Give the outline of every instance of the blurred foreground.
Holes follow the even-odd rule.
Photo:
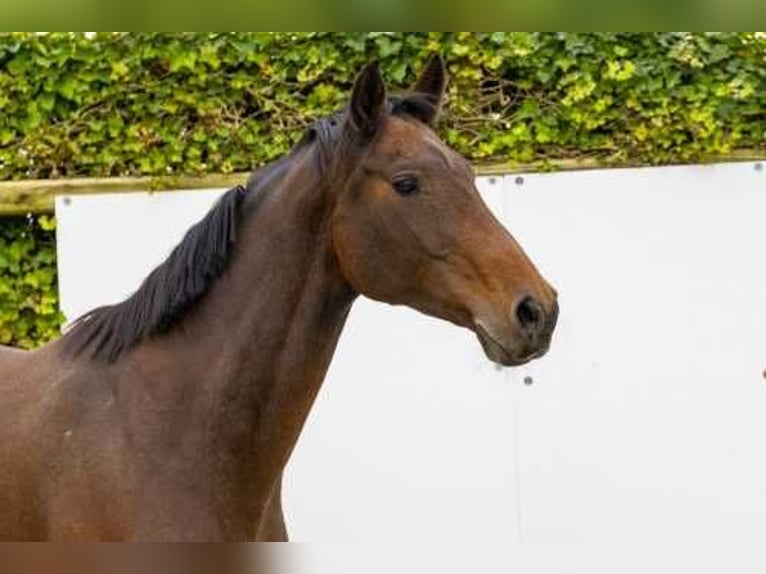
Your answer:
[[[294,560],[297,550],[284,545],[281,550],[278,545],[230,544],[46,544],[1,543],[0,548],[0,571],[4,574],[265,574],[297,574],[297,567]]]

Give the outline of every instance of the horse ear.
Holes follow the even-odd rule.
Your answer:
[[[385,86],[377,62],[372,62],[363,68],[356,80],[352,93],[350,107],[350,116],[354,126],[364,137],[370,137],[376,132],[385,108],[386,94]]]
[[[446,68],[443,58],[438,54],[434,54],[430,58],[415,85],[414,91],[427,97],[429,101],[434,107],[434,112],[433,117],[425,118],[426,123],[433,123],[440,109],[446,88],[447,84],[447,75]]]

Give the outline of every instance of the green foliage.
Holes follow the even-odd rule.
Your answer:
[[[53,338],[58,334],[61,318],[58,308],[54,222],[48,215],[37,218],[4,220],[0,226],[0,344],[4,344],[30,348]]]
[[[15,179],[245,171],[285,153],[310,121],[343,105],[356,72],[367,61],[379,57],[389,81],[397,88],[406,88],[430,52],[444,53],[452,73],[449,110],[442,129],[451,144],[474,161],[502,158],[523,161],[552,157],[593,156],[609,163],[652,163],[683,162],[741,147],[764,146],[766,90],[766,38],[755,34],[623,33],[248,33],[172,34],[144,33],[83,35],[56,33],[47,35],[7,34],[0,37],[0,179]]]
[[[211,33],[37,34],[0,34],[0,179],[183,174],[248,171],[285,153],[312,119],[343,106],[358,68],[376,57],[395,90],[408,87],[428,55],[439,50],[446,58],[451,74],[448,108],[440,128],[447,142],[475,162],[499,159],[524,162],[554,158],[589,157],[607,165],[689,162],[743,148],[766,149],[766,36],[751,33]],[[0,340],[28,345],[49,337],[56,329],[53,247],[41,244],[25,225],[14,222],[0,225]]]

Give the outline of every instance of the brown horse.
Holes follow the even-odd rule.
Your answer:
[[[228,191],[127,301],[87,313],[64,337],[34,352],[0,351],[0,540],[131,540],[158,541],[286,540],[280,500],[281,475],[322,382],[353,301],[360,294],[392,304],[404,305],[473,330],[491,361],[516,366],[546,353],[557,316],[556,294],[478,196],[470,164],[440,141],[432,129],[445,90],[446,74],[442,59],[433,57],[410,95],[389,99],[376,64],[368,66],[358,76],[347,109],[315,123],[289,155],[257,171],[245,186]]]

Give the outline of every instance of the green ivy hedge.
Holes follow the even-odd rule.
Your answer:
[[[145,33],[84,35],[55,33],[46,35],[16,34],[0,36],[0,179],[243,171],[283,154],[310,120],[343,105],[357,69],[372,58],[379,58],[393,86],[408,86],[429,52],[442,51],[451,69],[450,105],[442,131],[451,144],[473,160],[504,158],[526,161],[548,157],[595,156],[607,162],[663,163],[689,160],[739,147],[764,146],[766,92],[766,38],[753,34],[697,34],[675,33],[631,34],[521,33],[350,33],[263,33],[169,34]]]
[[[58,334],[61,317],[58,308],[56,273],[56,258],[53,219],[47,215],[36,218],[7,219],[0,222],[0,344],[9,344],[29,348],[54,337]]]
[[[742,148],[766,150],[766,36],[753,33],[478,33],[223,33],[37,34],[0,34],[0,180],[89,176],[155,175],[247,171],[286,152],[309,121],[344,104],[357,69],[377,57],[394,89],[408,86],[429,53],[439,51],[446,56],[451,75],[448,109],[440,130],[447,141],[474,162],[498,159],[526,162],[557,158],[592,158],[606,165],[690,162]],[[29,346],[52,337],[60,319],[55,312],[55,268],[48,219],[32,223],[0,222],[0,342]]]

